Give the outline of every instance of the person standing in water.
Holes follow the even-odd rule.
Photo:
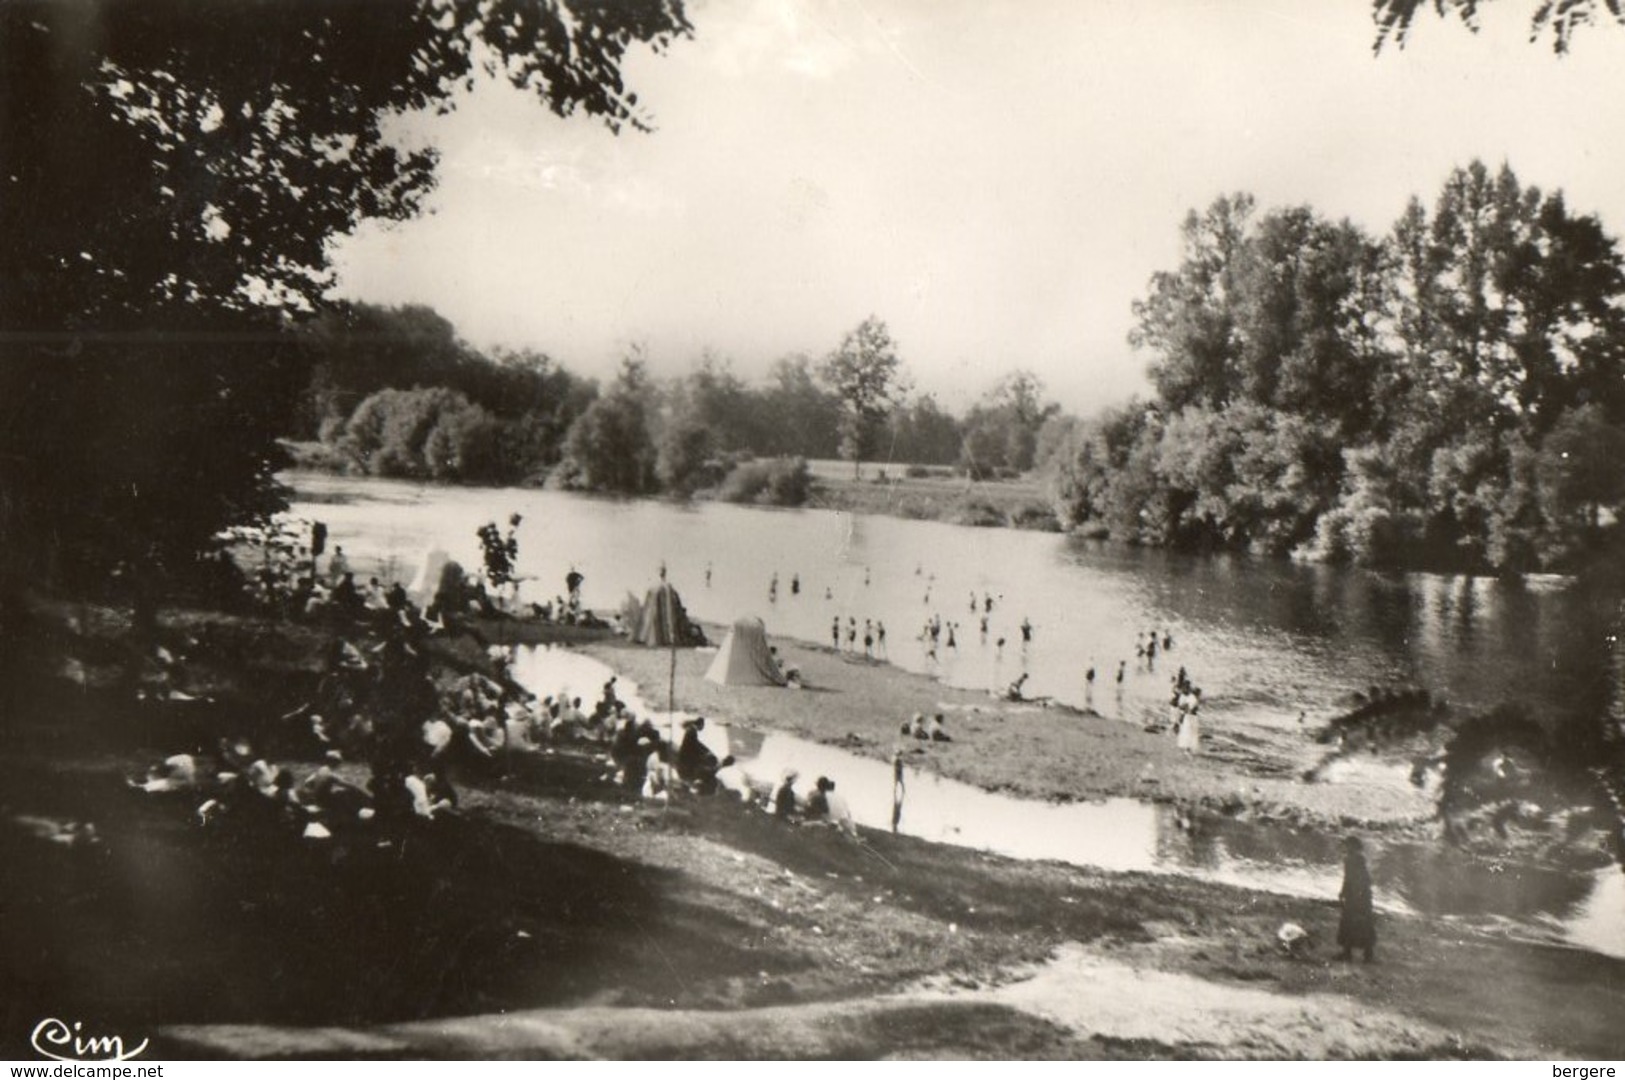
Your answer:
[[[1033,627],[1028,618],[1024,617],[1020,625],[1020,629],[1023,645],[1030,644],[1032,639]]]
[[[798,572],[792,574],[791,587],[791,592],[792,596],[799,596],[801,589],[801,584]]]
[[[831,632],[832,640],[832,648],[839,653],[840,649],[840,623],[839,616],[835,615],[832,620]]]
[[[1086,708],[1093,708],[1093,692],[1097,674],[1096,667],[1092,658],[1085,674]]]
[[[1337,942],[1341,950],[1339,960],[1352,960],[1352,950],[1361,949],[1365,962],[1373,962],[1376,939],[1372,884],[1361,841],[1357,836],[1348,836],[1344,842],[1344,876],[1340,897],[1342,910],[1337,935]]]
[[[708,562],[705,570],[704,579],[706,588],[710,588],[712,583],[712,564]]]
[[[878,656],[883,659],[889,659],[889,656],[886,643],[886,631],[882,621],[877,620],[875,627],[877,650]]]

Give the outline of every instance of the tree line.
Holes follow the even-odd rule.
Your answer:
[[[556,487],[638,494],[723,489],[730,473],[749,458],[830,458],[952,468],[973,480],[1040,470],[1064,527],[1132,543],[1195,549],[1231,548],[1363,564],[1516,572],[1581,566],[1617,538],[1617,515],[1625,496],[1625,263],[1596,218],[1570,212],[1562,196],[1522,185],[1508,166],[1493,172],[1478,162],[1452,172],[1431,207],[1414,197],[1393,227],[1379,238],[1303,206],[1260,211],[1250,195],[1225,195],[1183,222],[1181,264],[1155,276],[1136,306],[1131,344],[1147,356],[1154,395],[1085,419],[1063,413],[1029,371],[1010,371],[960,415],[913,389],[886,324],[866,318],[823,357],[783,357],[758,384],[742,380],[727,361],[707,353],[683,376],[657,381],[634,355],[603,388],[531,352],[484,357],[459,341],[449,323],[427,309],[352,308],[341,323],[319,318],[308,333],[320,352],[302,409],[304,438],[320,437],[346,468],[379,475],[506,483],[551,478]],[[807,479],[779,482],[759,467],[757,479],[732,485],[735,497],[796,502],[806,497]]]
[[[1301,206],[1259,212],[1249,195],[1225,195],[1183,222],[1181,265],[1155,275],[1136,308],[1132,344],[1149,355],[1154,394],[1084,423],[1064,418],[1047,431],[1058,514],[1067,525],[1132,542],[1201,548],[1232,547],[1363,563],[1512,572],[1575,567],[1618,544],[1617,516],[1625,496],[1625,271],[1616,245],[1595,217],[1572,213],[1561,195],[1522,185],[1508,166],[1494,172],[1477,162],[1452,172],[1430,208],[1414,197],[1391,229],[1380,238]]]
[[[963,417],[946,410],[931,393],[913,394],[895,342],[883,320],[868,317],[821,359],[802,354],[780,358],[759,383],[746,382],[725,359],[706,352],[684,376],[656,380],[636,353],[624,359],[615,377],[602,387],[533,352],[481,353],[459,339],[450,323],[427,307],[387,309],[361,304],[315,319],[304,333],[312,355],[311,372],[290,436],[319,442],[326,452],[315,460],[332,468],[369,475],[479,483],[548,483],[563,488],[617,493],[686,495],[720,487],[735,469],[754,458],[837,459],[955,468],[977,479],[1014,474],[1034,467],[1039,428],[1058,408],[1044,402],[1041,382],[1027,371],[1006,375]],[[776,502],[805,500],[806,487],[741,483],[733,493]]]

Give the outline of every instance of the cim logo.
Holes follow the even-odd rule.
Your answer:
[[[139,1045],[126,1049],[122,1037],[117,1035],[92,1036],[83,1034],[83,1023],[75,1021],[71,1026],[61,1019],[47,1018],[38,1023],[33,1030],[30,1041],[33,1049],[46,1058],[66,1062],[103,1062],[124,1061],[137,1057],[147,1048],[149,1040],[143,1039]]]

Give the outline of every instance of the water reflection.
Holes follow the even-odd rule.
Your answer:
[[[1218,818],[1191,821],[1171,807],[1120,798],[1064,804],[1015,799],[932,774],[918,767],[923,756],[914,756],[908,767],[901,833],[1023,859],[1053,860],[1114,871],[1186,874],[1206,880],[1303,897],[1335,898],[1341,883],[1341,833]],[[1381,846],[1372,865],[1379,907],[1453,916],[1520,920],[1551,928],[1578,946],[1625,957],[1625,877],[1611,869],[1591,874],[1513,866],[1498,868],[1445,849],[1410,843]],[[881,830],[891,827],[892,785],[891,764],[773,732],[740,767],[764,792],[790,767],[807,779],[822,775],[834,778],[859,824]],[[613,672],[601,662],[561,648],[519,649],[515,677],[538,694],[564,692],[593,699]],[[621,679],[616,690],[635,712],[666,721],[672,731],[681,718],[651,711],[635,686]],[[719,756],[731,752],[727,726],[713,722],[706,729],[706,740]]]

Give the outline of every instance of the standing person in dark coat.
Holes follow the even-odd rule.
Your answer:
[[[1341,950],[1339,959],[1350,960],[1354,949],[1361,948],[1365,962],[1373,961],[1376,938],[1373,902],[1372,881],[1365,859],[1362,843],[1358,837],[1350,836],[1344,842],[1345,859],[1343,884],[1340,895],[1342,911],[1338,929],[1337,942]]]

